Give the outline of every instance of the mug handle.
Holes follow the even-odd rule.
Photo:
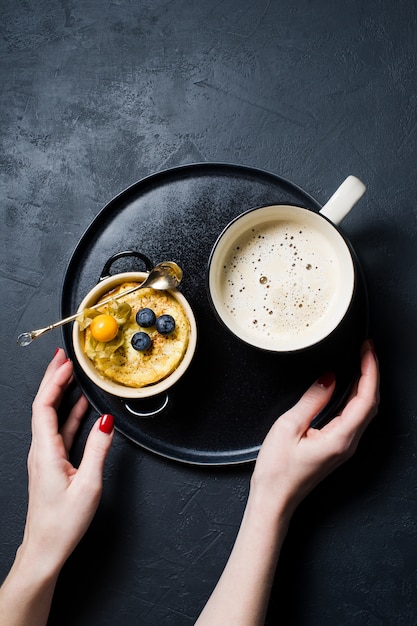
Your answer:
[[[366,186],[356,177],[351,175],[347,177],[319,212],[322,215],[326,217],[335,225],[338,226],[366,191]]]
[[[148,273],[152,270],[154,266],[151,260],[147,256],[142,253],[132,250],[127,250],[116,253],[109,258],[105,264],[99,278],[99,282],[110,276],[110,270],[112,265],[116,260],[130,256],[138,258],[144,262],[146,269]]]
[[[147,411],[143,410],[138,410],[129,405],[128,402],[123,402],[124,407],[128,412],[137,417],[144,418],[151,418],[157,415],[165,410],[168,404],[169,398],[168,393],[165,393],[161,403],[158,407]]]

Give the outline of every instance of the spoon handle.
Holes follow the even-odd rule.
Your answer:
[[[22,333],[17,337],[17,343],[23,347],[28,346],[34,340],[49,331],[75,320],[84,314],[85,310],[83,310],[69,316],[44,328]],[[112,301],[116,300],[123,296],[127,295],[145,286],[146,280],[144,282],[129,289],[125,290],[114,296],[108,298],[99,303],[87,308],[90,309],[98,309]]]

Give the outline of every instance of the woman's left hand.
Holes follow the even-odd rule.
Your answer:
[[[113,438],[113,417],[106,415],[97,420],[88,436],[83,457],[77,470],[69,460],[69,452],[81,421],[88,407],[88,402],[82,394],[73,407],[63,427],[59,430],[57,411],[63,396],[73,378],[73,365],[60,348],[47,368],[32,406],[32,441],[28,457],[29,497],[27,519],[22,549],[29,550],[32,557],[39,559],[39,568],[60,569],[87,529],[96,511],[101,496],[103,466]]]
[[[32,406],[32,441],[28,457],[29,497],[27,516],[23,539],[9,574],[0,589],[0,626],[46,626],[56,582],[62,566],[86,531],[96,511],[101,496],[103,467],[113,439],[113,417],[105,414],[95,422],[89,434],[82,459],[77,470],[69,460],[69,453],[76,433],[88,406],[86,398],[82,394],[73,407],[63,427],[59,429],[57,412],[65,392],[73,379],[73,365],[60,348],[47,368]]]

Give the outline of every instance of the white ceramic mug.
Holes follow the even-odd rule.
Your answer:
[[[366,187],[357,177],[349,176],[318,213],[305,208],[286,204],[253,208],[238,216],[227,225],[214,244],[208,264],[208,287],[209,299],[220,322],[237,337],[251,346],[275,352],[292,352],[315,346],[328,337],[339,325],[347,313],[354,293],[356,270],[349,245],[337,226],[366,191]]]

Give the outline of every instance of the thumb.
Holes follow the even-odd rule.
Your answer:
[[[298,436],[302,436],[308,429],[312,420],[324,407],[330,399],[335,387],[335,376],[331,371],[323,375],[311,385],[311,387],[306,391],[295,405],[281,417],[279,421],[283,418],[290,421],[292,427]]]
[[[101,486],[104,464],[112,443],[114,431],[114,419],[112,415],[108,414],[104,414],[96,421],[91,430],[87,439],[82,460],[77,471],[80,480],[85,481],[92,486]]]

